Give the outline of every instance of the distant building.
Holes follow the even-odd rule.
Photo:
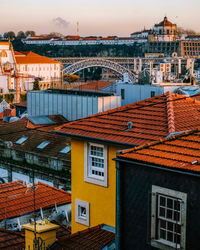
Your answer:
[[[200,160],[199,149],[200,146],[199,141],[200,131],[198,130],[190,131],[139,147],[137,147],[123,151],[117,155],[116,164],[117,174],[117,192],[116,239],[117,249],[124,249],[128,250],[137,249],[147,250],[160,249],[179,249],[198,250],[199,244],[200,231],[199,233],[200,222],[197,218],[199,217],[199,212],[200,200],[199,196],[200,186],[199,180],[200,174],[200,169],[199,164]],[[184,109],[180,102],[179,109],[175,111],[184,113]],[[189,114],[185,112],[185,117]]]
[[[0,41],[0,93],[7,93],[15,88],[15,78],[12,76],[16,70],[16,62],[14,52],[12,45],[9,41]]]
[[[0,93],[7,93],[12,92],[17,90],[18,94],[18,99],[20,98],[19,92],[21,91],[32,90],[33,86],[33,82],[37,79],[39,80],[39,85],[41,89],[46,89],[51,87],[55,87],[59,86],[59,85],[62,80],[62,63],[58,62],[47,57],[41,56],[35,53],[31,52],[22,52],[24,53],[14,51],[11,42],[7,41],[0,41]],[[14,100],[19,102],[20,100]]]
[[[21,41],[26,44],[33,45],[51,45],[70,46],[90,45],[132,45],[136,42],[133,38],[129,37],[116,37],[118,36],[102,37],[92,36],[88,37],[70,36],[66,36],[61,38],[55,37],[54,38],[47,36],[32,36],[34,37],[29,36]]]
[[[163,21],[158,24],[155,24],[153,30],[150,30],[149,35],[149,41],[169,42],[176,41],[177,39],[176,34],[177,36],[177,28],[176,24],[174,24],[168,20],[169,19],[165,16]]]
[[[22,78],[22,81],[21,86],[22,90],[32,90],[33,86],[33,82],[37,79],[39,80],[39,85],[40,89],[46,89],[52,87],[58,87],[61,82],[62,74],[62,64],[59,62],[47,57],[41,56],[37,54],[30,51],[31,52],[15,52],[15,56],[17,67],[18,72],[20,75],[20,73],[27,77]],[[29,75],[33,77],[28,78]]]

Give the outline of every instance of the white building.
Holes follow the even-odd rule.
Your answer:
[[[38,36],[30,37],[30,36],[25,39],[22,39],[22,42],[26,44],[35,45],[60,45],[64,46],[91,45],[132,45],[137,41],[131,37],[119,37],[115,36],[105,37],[101,37],[93,36],[89,37],[71,36],[67,36],[60,38],[57,37],[53,38],[45,36]]]
[[[162,20],[159,24],[155,24],[153,30],[152,29],[149,33],[149,40],[152,41],[156,41],[167,42],[176,41],[177,39],[176,34],[177,36],[177,28],[176,24],[171,23],[173,22],[168,21],[168,19],[165,15],[163,22]]]
[[[47,57],[41,56],[35,53],[31,52],[25,52],[21,53],[19,52],[15,52],[15,56],[16,60],[18,73],[22,75],[23,76],[21,89],[26,91],[27,90],[32,90],[34,80],[37,78],[39,79],[39,84],[41,89],[44,89],[57,86],[61,80],[62,74],[62,64],[59,62]]]
[[[0,93],[8,93],[10,89],[14,89],[15,87],[15,80],[12,76],[12,75],[16,69],[16,63],[13,49],[11,43],[7,41],[0,41]]]

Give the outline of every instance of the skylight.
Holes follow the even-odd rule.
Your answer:
[[[51,143],[48,141],[44,141],[38,145],[37,148],[39,149],[43,149],[49,144]]]
[[[71,151],[71,147],[72,146],[68,145],[65,147],[60,151],[59,152],[59,153],[66,154]]]
[[[28,138],[27,136],[23,136],[17,140],[16,143],[17,144],[21,145],[21,144],[25,142]]]

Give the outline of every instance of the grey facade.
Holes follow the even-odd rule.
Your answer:
[[[199,244],[200,233],[199,228],[200,226],[199,213],[200,198],[199,200],[200,184],[199,179],[200,175],[187,172],[168,169],[157,166],[152,166],[146,165],[132,161],[128,162],[119,159],[117,163],[117,213],[116,217],[117,239],[118,249],[134,250],[173,249],[177,248],[170,247],[158,248],[152,245],[152,201],[152,186],[156,186],[172,190],[178,193],[184,193],[187,197],[187,208],[185,208],[186,214],[186,223],[181,225],[185,230],[185,246],[180,249],[195,250],[200,249]]]

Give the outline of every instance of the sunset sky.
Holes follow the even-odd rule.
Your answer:
[[[76,24],[79,22],[80,35],[84,36],[91,35],[101,35],[105,36],[110,35],[129,36],[132,32],[140,30],[144,28],[151,28],[156,23],[160,22],[166,14],[168,16],[169,20],[184,28],[193,29],[198,32],[200,32],[200,13],[199,15],[200,4],[200,0],[192,0],[188,1],[184,0],[170,0],[166,1],[158,0],[107,0],[0,0],[0,14],[1,18],[0,27],[0,33],[12,30],[16,32],[20,30],[34,30],[37,34],[53,32],[53,31],[65,34],[76,35]]]

